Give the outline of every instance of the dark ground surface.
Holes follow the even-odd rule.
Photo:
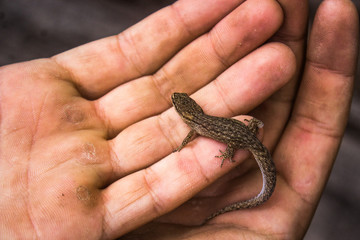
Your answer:
[[[66,0],[0,0],[0,66],[21,61],[44,57],[48,57],[77,46],[97,39],[118,33],[160,8],[174,1],[166,0],[76,0],[72,1]],[[357,81],[348,127],[330,178],[305,239],[309,240],[328,239],[359,239],[360,233],[360,95],[359,66],[358,68]],[[319,1],[313,1],[310,13],[314,12]],[[358,8],[360,4],[360,0],[354,0]]]

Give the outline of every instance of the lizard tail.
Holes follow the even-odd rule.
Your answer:
[[[224,213],[236,210],[250,208],[255,207],[263,203],[269,199],[273,192],[275,188],[276,182],[276,172],[275,165],[268,150],[261,144],[256,144],[254,148],[249,149],[252,153],[255,159],[258,164],[261,171],[263,180],[263,184],[261,192],[256,196],[250,199],[243,201],[234,203],[225,207],[209,216],[205,221],[206,222],[211,219],[215,217]]]

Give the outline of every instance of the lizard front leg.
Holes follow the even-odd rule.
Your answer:
[[[173,152],[179,151],[178,152],[187,144],[195,138],[197,134],[195,130],[191,130],[187,135],[180,146],[173,150]]]

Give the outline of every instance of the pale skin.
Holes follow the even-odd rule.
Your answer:
[[[0,235],[6,238],[81,239],[113,239],[120,236],[129,237],[135,233],[142,239],[219,239],[225,236],[229,239],[249,238],[299,239],[304,235],[313,215],[335,159],[348,117],[356,65],[358,33],[357,11],[349,0],[329,0],[324,2],[317,12],[306,50],[304,43],[306,37],[307,1],[258,1],[210,0],[182,0],[167,8],[161,10],[119,35],[99,40],[46,59],[42,59],[0,67],[0,180],[1,184],[0,207]],[[252,209],[235,211],[219,216],[200,226],[204,219],[216,210],[235,200],[246,199],[259,191],[261,179],[257,166],[246,151],[237,151],[234,157],[235,163],[225,162],[221,169],[219,159],[214,157],[225,145],[200,136],[178,153],[172,153],[189,130],[171,106],[170,96],[173,91],[189,93],[208,114],[231,118],[242,114],[254,115],[266,124],[260,133],[266,146],[270,149],[277,168],[278,180],[273,196],[263,205]]]

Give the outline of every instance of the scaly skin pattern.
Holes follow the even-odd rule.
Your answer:
[[[233,203],[217,211],[208,217],[206,221],[211,219],[221,214],[239,209],[250,208],[260,205],[269,199],[273,192],[276,184],[276,170],[270,154],[266,147],[260,142],[256,136],[258,129],[264,125],[260,120],[254,118],[250,120],[248,126],[242,122],[235,119],[225,118],[206,115],[198,104],[185,93],[173,93],[171,97],[175,109],[183,120],[191,129],[191,130],[182,143],[175,151],[179,151],[197,135],[208,137],[228,145],[225,152],[220,151],[222,155],[216,156],[222,159],[221,167],[225,159],[232,161],[232,157],[237,149],[247,149],[252,153],[261,171],[263,179],[263,184],[261,192],[256,196],[248,200]]]

